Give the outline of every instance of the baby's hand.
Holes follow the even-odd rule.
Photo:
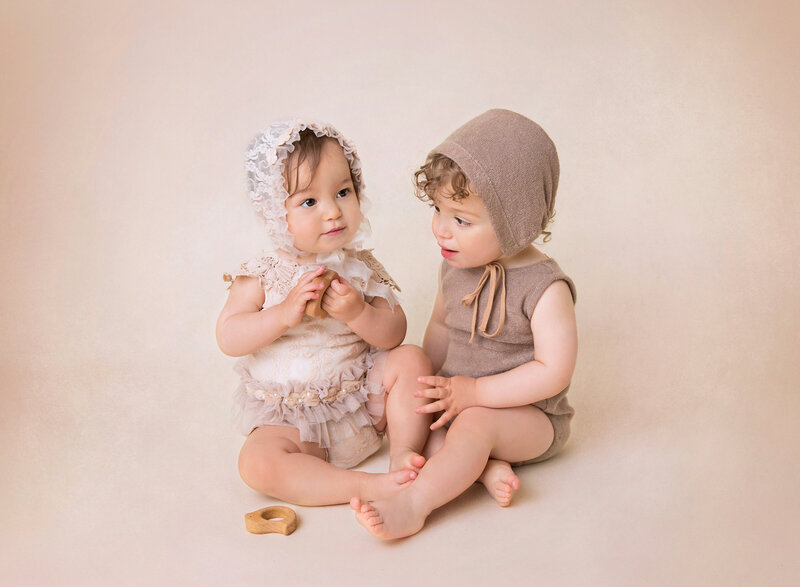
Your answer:
[[[312,281],[326,270],[323,266],[315,270],[310,271],[302,275],[295,286],[284,300],[278,305],[281,307],[284,322],[288,329],[298,325],[302,320],[307,302],[312,299],[320,297],[318,291],[325,286],[319,282],[315,283]]]
[[[343,278],[339,277],[331,282],[329,287],[323,296],[321,307],[332,317],[345,323],[349,322],[358,316],[363,310],[366,304],[359,291],[357,290]]]
[[[430,426],[431,431],[440,428],[458,414],[467,408],[477,405],[476,396],[476,387],[477,379],[469,377],[457,376],[449,378],[434,376],[418,377],[417,381],[428,385],[432,387],[413,393],[417,397],[435,398],[439,401],[434,401],[416,409],[416,413],[431,413],[444,412],[440,418]]]

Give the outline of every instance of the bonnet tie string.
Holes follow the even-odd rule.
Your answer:
[[[489,282],[489,293],[488,300],[479,329],[480,333],[487,338],[493,338],[499,334],[504,325],[506,314],[506,296],[505,273],[504,267],[499,262],[491,262],[486,266],[483,274],[474,292],[465,296],[461,301],[464,306],[474,305],[470,342],[471,344],[475,335],[479,303],[478,299],[487,282]],[[498,280],[501,284],[502,290],[500,300],[500,321],[495,333],[487,334],[487,328],[497,291]]]

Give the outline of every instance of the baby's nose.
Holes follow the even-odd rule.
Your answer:
[[[443,222],[434,217],[433,224],[433,233],[438,237],[446,238],[450,236],[446,229],[446,223]]]
[[[325,208],[325,214],[327,219],[335,219],[341,216],[341,209],[335,201],[331,201]]]

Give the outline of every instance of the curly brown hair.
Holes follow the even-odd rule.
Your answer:
[[[443,187],[450,188],[451,193],[446,195],[457,202],[475,193],[471,190],[469,180],[457,163],[448,157],[439,153],[431,153],[424,164],[414,173],[415,194],[418,199],[433,206],[433,195]]]
[[[430,153],[425,162],[414,174],[415,196],[422,201],[434,206],[433,196],[442,188],[450,188],[445,196],[455,201],[459,201],[473,194],[479,196],[471,187],[469,180],[458,164],[448,157],[439,153]],[[553,210],[543,216],[541,235],[544,243],[550,242],[552,234],[545,229],[553,219],[555,215]]]

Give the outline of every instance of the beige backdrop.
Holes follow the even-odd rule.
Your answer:
[[[406,584],[481,584],[508,581],[594,585],[689,584],[796,584],[800,571],[796,555],[799,508],[798,400],[800,156],[799,14],[792,1],[400,2],[14,2],[0,2],[0,216],[2,220],[0,342],[0,584]],[[234,468],[240,440],[229,421],[233,361],[217,351],[212,330],[225,295],[221,274],[268,244],[246,200],[242,158],[250,138],[274,118],[300,113],[331,121],[355,141],[363,158],[377,255],[403,288],[411,343],[421,342],[441,260],[429,231],[429,210],[412,197],[411,174],[430,148],[461,123],[491,107],[513,108],[542,123],[559,147],[562,171],[553,241],[545,248],[577,282],[581,348],[572,394],[577,413],[571,448],[556,460],[520,471],[524,486],[511,509],[499,510],[478,486],[435,514],[422,534],[392,546],[373,541],[355,524],[348,507],[297,508],[302,525],[292,537],[248,535],[242,514],[273,502],[245,488]],[[385,451],[364,464],[365,471],[386,469]]]

